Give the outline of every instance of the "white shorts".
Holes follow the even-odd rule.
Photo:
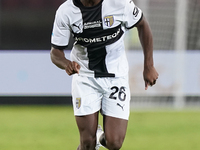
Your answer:
[[[128,80],[128,76],[124,77],[104,78],[97,78],[82,76],[75,74],[77,75],[73,75],[72,86],[72,93],[73,103],[74,115],[77,116],[82,116],[92,114],[100,110],[102,114],[113,117],[128,120],[130,111],[130,92]]]

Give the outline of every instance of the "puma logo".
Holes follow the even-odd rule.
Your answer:
[[[80,28],[81,22],[79,25],[73,24],[72,25],[76,27],[80,30],[82,30]]]
[[[121,104],[117,103],[118,106],[122,108],[123,112],[124,110],[125,103],[123,106]]]

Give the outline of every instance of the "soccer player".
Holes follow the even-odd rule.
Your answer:
[[[124,33],[135,26],[137,28],[140,40],[143,48],[144,58],[144,70],[143,74],[145,85],[145,89],[155,84],[158,77],[158,73],[154,67],[153,60],[153,43],[151,30],[141,10],[136,6],[132,0],[68,0],[59,7],[56,13],[52,34],[51,42],[52,44],[51,55],[51,59],[54,64],[60,68],[65,70],[68,75],[73,75],[72,86],[73,109],[80,135],[80,144],[77,150],[94,150],[99,148],[99,141],[106,148],[110,150],[119,150],[122,146],[125,137],[129,115],[130,99],[130,93],[128,79],[128,65],[124,45]],[[66,58],[63,50],[67,47],[70,38],[70,34],[72,34],[75,40],[69,59]],[[103,126],[104,132],[101,132],[101,128],[98,128],[98,119],[99,111],[103,116]]]

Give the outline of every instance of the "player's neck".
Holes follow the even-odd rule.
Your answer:
[[[81,3],[86,7],[91,7],[96,5],[102,0],[80,0]]]

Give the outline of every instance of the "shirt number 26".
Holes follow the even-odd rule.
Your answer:
[[[110,90],[114,91],[110,94],[109,98],[112,99],[116,100],[118,98],[120,99],[118,100],[125,101],[126,98],[125,87],[123,87],[123,86],[119,88],[120,87],[114,86],[110,88],[112,89]]]

